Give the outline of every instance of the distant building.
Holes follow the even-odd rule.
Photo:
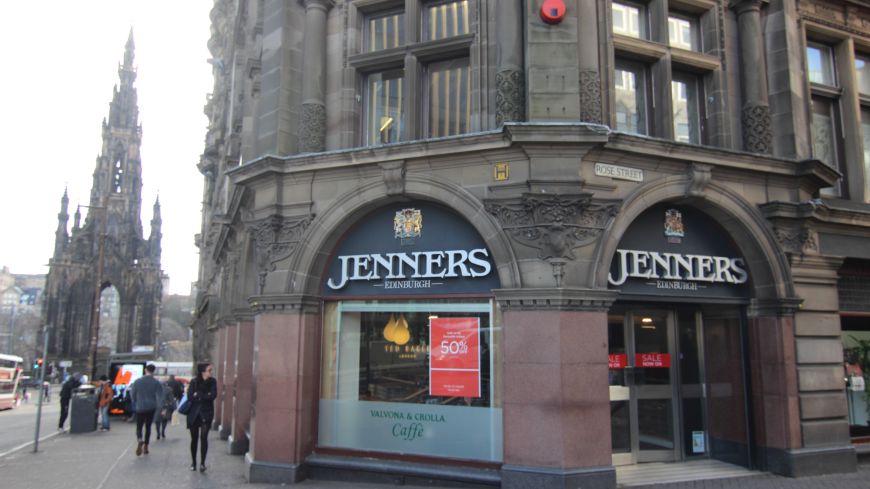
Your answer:
[[[62,196],[55,238],[55,246],[46,283],[43,312],[44,322],[53,326],[49,333],[49,356],[53,359],[73,360],[73,369],[83,370],[87,364],[90,345],[92,318],[97,293],[111,287],[117,290],[117,299],[101,299],[107,307],[117,308],[117,337],[110,349],[119,352],[130,352],[134,345],[153,345],[158,334],[163,275],[161,268],[161,220],[159,200],[154,203],[149,237],[143,237],[141,218],[142,165],[140,157],[142,130],[138,120],[137,92],[134,84],[137,73],[134,64],[134,44],[131,30],[122,62],[118,68],[120,83],[114,89],[108,116],[102,123],[103,146],[96,162],[88,207],[85,222],[81,222],[81,210],[76,208],[71,231],[69,227],[68,200],[66,191]]]

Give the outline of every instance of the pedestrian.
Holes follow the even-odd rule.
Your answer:
[[[208,447],[207,438],[214,416],[214,401],[217,395],[217,381],[212,377],[213,371],[211,364],[207,363],[197,364],[197,375],[189,384],[187,392],[187,400],[190,404],[190,409],[187,415],[187,426],[190,432],[191,440],[190,448],[192,460],[190,471],[196,471],[196,456],[198,442],[200,447],[200,459],[199,472],[205,472],[206,468],[205,463]]]
[[[70,376],[69,376],[62,386],[60,394],[60,417],[58,426],[58,430],[62,432],[64,431],[64,425],[69,413],[69,407],[73,391],[81,385],[81,374],[77,372]]]
[[[182,383],[176,379],[174,375],[169,375],[166,385],[170,388],[176,400],[176,401],[180,401],[184,393],[184,387]]]
[[[174,393],[168,383],[163,384],[163,394],[164,396],[161,411],[155,417],[155,426],[157,430],[157,439],[166,438],[166,427],[172,416],[177,406],[177,402]]]
[[[152,363],[145,366],[145,374],[134,382],[130,387],[131,393],[131,398],[136,418],[136,434],[138,443],[136,451],[137,456],[150,453],[148,449],[150,440],[151,428],[156,410],[161,409],[163,401],[163,386],[153,375],[155,367]],[[144,439],[142,431],[143,425],[145,429]]]
[[[43,402],[48,403],[46,402],[50,402],[50,384],[48,381],[44,381],[43,383],[44,397]]]
[[[100,431],[109,431],[110,429],[109,410],[111,402],[114,396],[114,392],[107,376],[106,375],[102,375],[99,380],[98,407],[101,420],[101,424]]]

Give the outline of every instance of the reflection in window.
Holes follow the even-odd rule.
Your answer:
[[[366,145],[373,145],[390,143],[400,141],[402,137],[404,121],[403,122],[402,91],[403,74],[401,70],[390,72],[369,74],[367,86]]]
[[[640,134],[647,134],[645,106],[645,97],[644,74],[642,67],[638,66],[625,64],[615,69],[614,77],[615,81],[616,129],[622,131]]]
[[[870,96],[870,59],[862,56],[856,56],[855,66],[856,70],[859,93]]]
[[[833,102],[828,99],[817,97],[813,97],[812,104],[812,129],[813,141],[812,148],[814,157],[833,168],[839,170],[836,143],[837,126],[835,126],[834,111]],[[821,194],[828,195],[840,195],[836,188],[832,189],[823,189]]]
[[[870,108],[863,107],[861,111],[861,125],[863,145],[863,155],[864,169],[865,187],[870,188]]]
[[[831,48],[827,46],[817,44],[809,43],[807,49],[807,64],[808,78],[810,82],[832,86],[836,86],[833,67],[833,54]]]
[[[672,16],[668,18],[669,40],[669,45],[673,47],[697,51],[699,47],[696,42],[695,29],[692,21],[685,18]]]
[[[613,29],[614,33],[637,38],[645,38],[646,33],[641,20],[643,12],[639,6],[623,4],[614,2],[612,5]]]
[[[427,7],[425,23],[426,27],[426,34],[425,39],[430,40],[435,40],[469,33],[469,20],[468,16],[469,12],[468,0],[458,1],[434,4]]]
[[[429,118],[428,137],[439,137],[465,133],[469,131],[469,126],[471,103],[471,88],[468,58],[464,58],[430,64],[428,70],[429,75],[428,80],[429,85],[428,96]]]
[[[674,138],[678,141],[696,144],[700,143],[698,99],[697,79],[689,75],[674,73],[672,83],[672,101],[674,132]]]
[[[373,17],[367,19],[366,48],[367,51],[376,51],[398,47],[404,44],[404,13],[399,12]]]

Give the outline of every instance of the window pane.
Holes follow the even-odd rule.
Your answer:
[[[435,40],[469,33],[468,0],[459,1],[433,4],[426,7],[425,26],[425,39],[430,40]]]
[[[321,390],[318,443],[322,446],[494,461],[502,461],[502,427],[501,392],[499,378],[498,328],[491,327],[490,303],[406,302],[351,302],[328,303],[325,308],[322,356]],[[467,354],[460,368],[447,368],[432,361],[446,346],[451,353],[463,349]],[[463,340],[434,343],[448,329]],[[456,395],[437,393],[445,387],[464,386]]]
[[[402,95],[403,83],[403,71],[399,71],[373,74],[368,76],[365,122],[366,128],[366,145],[376,145],[401,141],[404,128],[403,119]]]
[[[862,122],[861,127],[862,131],[863,147],[864,175],[865,181],[865,187],[870,188],[870,108],[863,107],[861,112]]]
[[[467,58],[429,64],[429,88],[428,92],[429,102],[429,116],[428,137],[440,137],[465,133],[469,130],[468,124],[470,119],[470,89],[469,62]]]
[[[635,69],[628,67],[615,69],[615,80],[616,130],[640,134],[646,134],[645,93],[643,72],[640,68]]]
[[[645,37],[645,32],[642,20],[643,16],[640,7],[636,6],[617,3],[612,3],[613,21],[613,29],[614,33],[637,38],[641,38]]]
[[[375,17],[371,17],[367,19],[366,24],[367,30],[365,50],[370,52],[380,50],[398,47],[404,44],[404,13],[399,12]]]
[[[813,156],[822,161],[833,168],[837,168],[835,146],[835,130],[830,101],[820,98],[813,98],[812,102]]]
[[[690,50],[698,50],[699,47],[696,41],[694,22],[689,19],[671,16],[668,20],[669,36],[669,45],[675,47]]]
[[[672,101],[674,132],[674,138],[678,141],[699,144],[700,139],[697,80],[693,76],[674,73],[672,84]]]
[[[816,44],[809,44],[807,48],[807,63],[808,77],[810,82],[828,85],[835,86],[834,72],[833,67],[833,55],[830,47]]]
[[[867,95],[870,95],[870,58],[858,56],[856,58],[856,69],[859,93]]]

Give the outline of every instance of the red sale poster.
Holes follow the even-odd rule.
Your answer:
[[[467,318],[433,318],[430,322],[430,395],[436,396],[481,397],[480,377],[479,318],[469,317]]]

